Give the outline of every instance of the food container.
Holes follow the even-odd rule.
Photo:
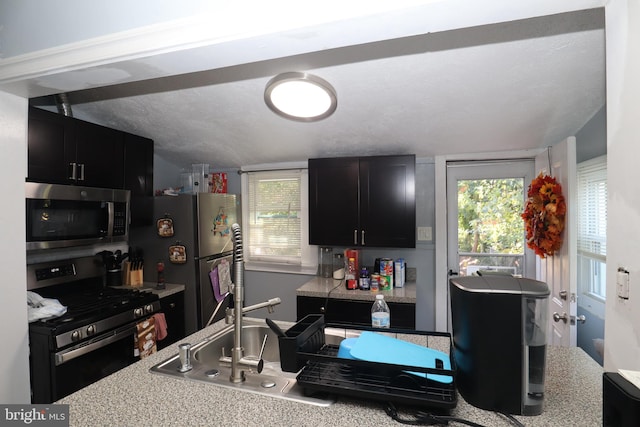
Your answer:
[[[319,276],[325,278],[331,278],[333,275],[333,247],[320,247],[320,255],[319,272]]]
[[[333,262],[333,278],[337,280],[343,280],[345,277],[345,264],[344,255],[339,252],[334,253]]]
[[[404,287],[406,275],[405,274],[405,261],[402,257],[394,261],[394,287]]]
[[[193,193],[204,192],[209,192],[209,181],[210,164],[192,164],[193,188]]]
[[[389,290],[393,287],[394,271],[394,263],[393,259],[389,258],[380,258],[380,264],[379,271],[381,278],[386,278],[384,284],[382,279],[381,281],[380,288],[382,290]]]

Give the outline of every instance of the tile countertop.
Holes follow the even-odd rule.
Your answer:
[[[378,291],[350,290],[346,289],[345,280],[336,280],[332,278],[327,278],[315,277],[307,282],[296,290],[296,296],[321,297],[326,297],[340,299],[346,299],[370,301],[375,300],[375,295],[378,293],[384,294],[386,302],[409,303],[416,303],[416,282],[407,282],[404,287],[391,289],[386,291]]]
[[[176,346],[170,346],[79,391],[55,403],[70,404],[70,426],[129,426],[146,425],[169,426],[237,425],[250,426],[398,426],[399,424],[387,416],[382,402],[340,396],[337,402],[327,408],[279,399],[150,373],[149,368],[178,353]],[[540,416],[515,417],[528,427],[541,426],[602,426],[602,368],[580,348],[548,347],[544,411]],[[513,426],[504,416],[476,408],[466,403],[462,397],[458,395],[458,403],[451,415],[490,427]],[[181,342],[196,343],[225,326],[223,320],[188,337]],[[279,322],[283,329],[292,323]]]
[[[158,295],[160,299],[164,298],[177,293],[185,290],[185,285],[177,284],[165,283],[165,289],[158,289],[155,282],[154,283],[148,282],[144,282],[142,286],[135,287],[133,286],[113,286],[113,288],[120,289],[134,289],[151,292]]]

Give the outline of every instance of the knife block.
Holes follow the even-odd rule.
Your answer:
[[[143,265],[135,265],[127,261],[123,263],[123,285],[128,286],[137,287],[141,287],[143,284]]]

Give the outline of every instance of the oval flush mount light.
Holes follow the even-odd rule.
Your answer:
[[[321,120],[331,115],[337,109],[337,98],[335,90],[328,82],[316,76],[302,72],[288,72],[277,75],[269,81],[265,89],[264,98],[268,107],[277,114],[288,119],[297,121],[308,122]]]

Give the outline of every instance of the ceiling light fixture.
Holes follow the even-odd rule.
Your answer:
[[[308,122],[321,120],[331,115],[337,109],[337,98],[335,90],[327,81],[314,75],[302,72],[287,72],[276,76],[268,82],[264,94],[264,98],[268,107],[277,114],[288,119],[297,121]]]

